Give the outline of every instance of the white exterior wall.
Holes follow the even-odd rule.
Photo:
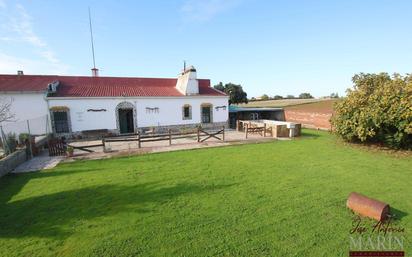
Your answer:
[[[199,123],[201,122],[201,104],[212,104],[213,113],[212,116],[212,122],[226,122],[228,119],[228,97],[185,97],[183,98],[176,98],[160,100],[158,99],[143,99],[137,102],[137,113],[138,127],[162,126],[173,125],[179,125]],[[192,113],[192,120],[183,120],[182,113],[182,109],[185,104],[191,105]],[[146,107],[159,107],[159,113],[146,113]],[[226,110],[220,109],[216,110],[215,106],[226,106]]]
[[[0,99],[8,101],[12,100],[11,105],[11,114],[14,114],[14,122],[3,122],[1,125],[3,129],[4,133],[15,133],[17,136],[21,133],[28,133],[27,120],[29,120],[30,128],[30,132],[33,134],[45,134],[50,127],[48,123],[48,110],[46,102],[43,93],[10,93],[4,94],[0,94]]]
[[[5,99],[7,100],[12,99],[11,111],[15,116],[15,121],[24,121],[28,119],[38,118],[39,117],[44,116],[48,114],[47,107],[44,97],[44,93],[14,93],[12,94],[1,94],[0,97],[1,99]]]
[[[117,129],[116,110],[117,105],[124,101],[129,102],[136,106],[137,127],[165,126],[174,125],[195,124],[201,122],[201,104],[212,104],[213,107],[212,122],[226,122],[228,119],[228,97],[225,96],[219,97],[184,96],[186,97],[169,97],[121,98],[49,98],[49,104],[50,108],[56,106],[64,106],[68,107],[70,111],[71,127],[73,132],[85,130],[104,129]],[[190,104],[192,108],[192,120],[183,120],[182,113],[182,107],[186,104]],[[88,112],[87,109],[106,109],[106,112]],[[151,112],[146,110],[146,107],[152,108],[159,107],[159,112]],[[217,106],[226,106],[226,110],[214,108]]]

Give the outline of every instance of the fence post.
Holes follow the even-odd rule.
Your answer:
[[[47,137],[49,133],[48,134],[49,130],[49,119],[47,114],[46,117],[46,133],[45,131],[46,135]]]
[[[10,149],[8,145],[7,139],[4,133],[2,126],[0,126],[0,129],[1,135],[0,135],[3,141],[3,145],[5,152],[6,155],[10,154]]]
[[[225,140],[225,126],[223,126],[222,131],[222,138],[224,142]]]
[[[140,132],[137,133],[138,144],[138,148],[141,148],[141,143]]]
[[[247,140],[248,136],[248,130],[249,126],[247,123],[243,125],[245,125],[245,137]]]
[[[171,130],[171,129],[168,129],[169,139],[169,145],[170,147],[172,143]]]
[[[28,131],[29,137],[28,135],[29,141],[30,153],[30,157],[33,158],[32,145],[31,134],[30,129],[29,120],[27,120],[27,125]]]
[[[238,120],[236,120],[236,131],[240,131],[240,121]]]
[[[106,152],[105,142],[105,138],[102,138],[103,150],[103,152]]]
[[[266,137],[266,123],[264,123],[264,131],[263,136]]]
[[[200,129],[201,128],[197,127],[197,142],[200,142]]]

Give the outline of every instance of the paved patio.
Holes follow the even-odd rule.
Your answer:
[[[98,147],[88,148],[94,151],[93,153],[89,153],[79,150],[74,150],[74,156],[65,160],[70,161],[82,159],[98,159],[109,158],[117,156],[124,156],[140,154],[172,151],[224,146],[238,144],[256,143],[269,141],[284,140],[291,140],[288,138],[281,138],[263,137],[257,134],[248,135],[247,140],[244,133],[233,130],[227,130],[225,133],[225,141],[221,141],[217,139],[213,138],[198,144],[196,135],[186,138],[172,140],[172,144],[170,146],[168,140],[163,141],[147,142],[142,143],[139,149],[137,141],[127,142],[114,142],[106,143],[106,152],[103,151],[103,147]],[[78,146],[95,145],[101,143],[101,140],[90,141],[72,142],[71,145]],[[223,135],[217,135],[220,137]]]
[[[43,151],[40,155],[33,158],[21,164],[14,169],[11,173],[23,173],[39,171],[41,170],[54,168],[60,162],[66,158],[63,156],[54,156],[52,157],[48,156],[48,151]]]
[[[138,143],[136,141],[128,142],[114,142],[106,143],[106,151],[101,147],[87,148],[95,152],[89,153],[76,149],[74,152],[74,156],[69,158],[65,156],[48,156],[48,151],[44,150],[40,155],[33,158],[20,165],[13,171],[10,173],[22,173],[33,172],[53,168],[61,162],[68,162],[76,160],[89,159],[102,159],[120,156],[128,156],[149,153],[163,152],[194,149],[225,146],[239,144],[255,143],[280,140],[291,140],[288,138],[281,138],[263,137],[258,134],[250,134],[246,140],[244,133],[233,130],[227,130],[225,133],[225,141],[222,141],[215,138],[211,138],[204,142],[197,142],[197,138],[196,135],[187,138],[173,139],[171,145],[169,145],[169,141],[142,142],[141,148],[138,147]],[[102,140],[92,140],[88,141],[71,142],[70,144],[76,146],[83,146],[100,144]],[[217,136],[221,138],[222,134]]]

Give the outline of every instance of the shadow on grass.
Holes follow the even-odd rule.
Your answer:
[[[318,134],[319,133],[309,131],[307,130],[301,132],[301,137],[304,138],[318,138],[322,136]]]
[[[403,220],[401,219],[405,217],[409,214],[405,212],[395,208],[394,209],[391,205],[390,210],[390,212],[394,219],[397,220]]]
[[[28,198],[20,200],[8,201],[11,197],[0,197],[0,238],[19,238],[29,236],[60,238],[64,238],[71,235],[76,229],[76,225],[85,221],[89,221],[99,217],[111,216],[122,212],[137,213],[142,213],[150,211],[150,203],[163,203],[186,194],[197,194],[222,189],[232,185],[222,185],[204,186],[185,184],[180,184],[172,186],[160,186],[155,183],[145,183],[132,186],[105,185],[60,192]],[[15,183],[26,183],[22,180]],[[23,187],[16,185],[15,189]],[[10,185],[7,189],[13,191]]]

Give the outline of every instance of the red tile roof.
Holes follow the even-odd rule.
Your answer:
[[[22,91],[34,91],[45,92],[48,84],[57,80],[60,82],[55,97],[100,97],[137,96],[141,97],[148,96],[183,96],[175,87],[177,79],[169,78],[138,78],[116,77],[98,77],[76,76],[35,75],[0,75],[0,91],[11,91],[15,92]],[[225,94],[210,87],[210,80],[204,79],[199,79],[199,94],[206,96],[221,96]]]

